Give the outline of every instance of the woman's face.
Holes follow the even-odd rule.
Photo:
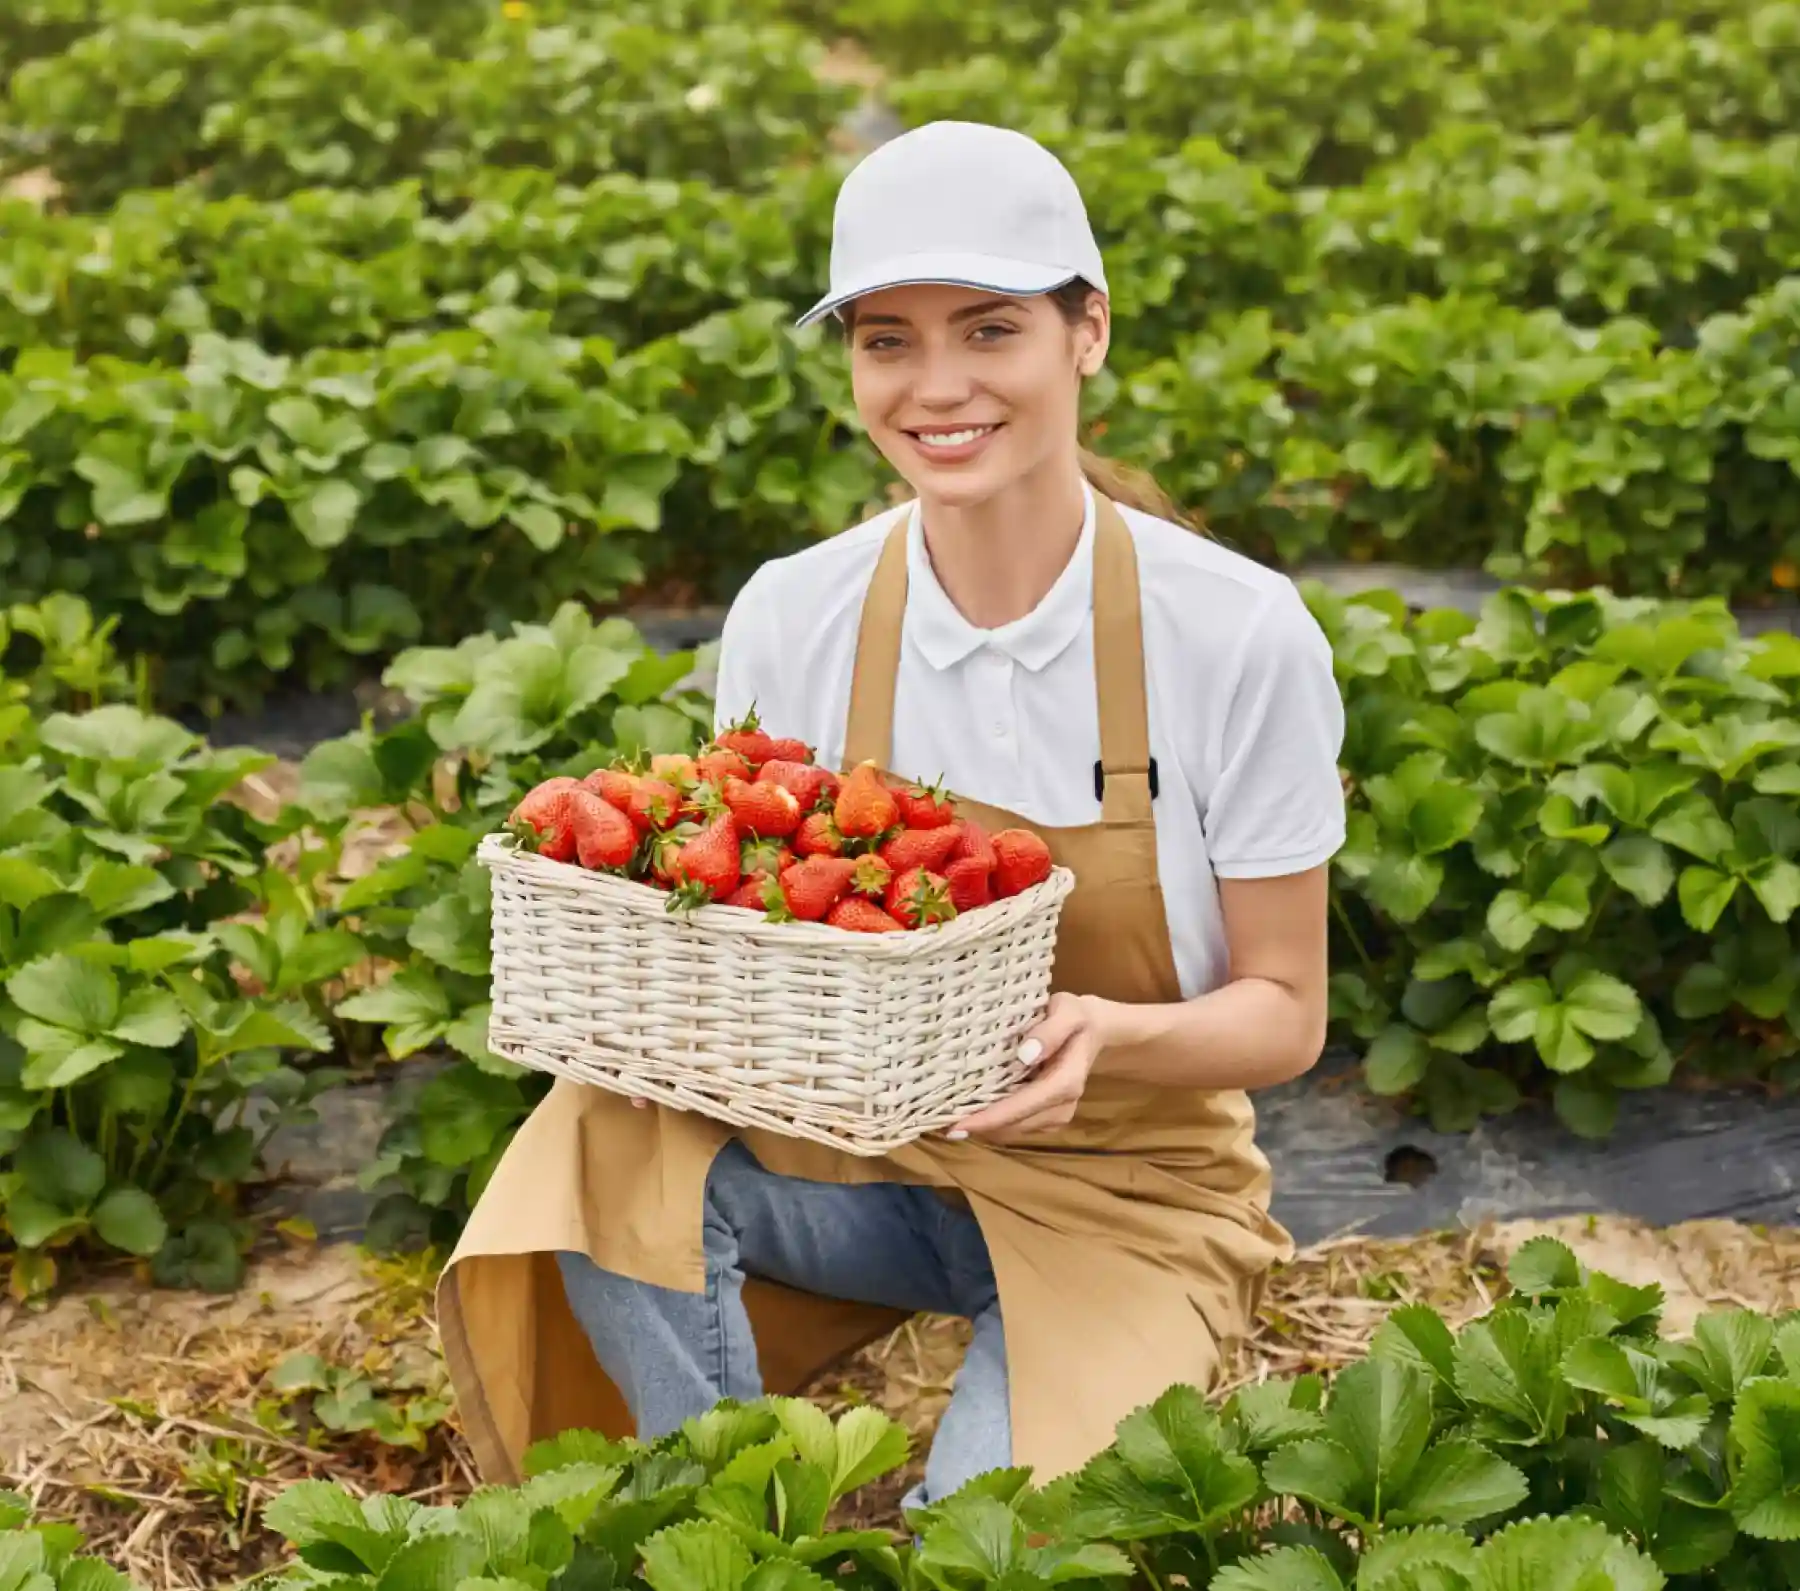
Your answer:
[[[1081,380],[1097,370],[1105,352],[1108,324],[1105,300],[1091,294],[1083,322],[1074,328],[1049,296],[1010,298],[957,286],[919,285],[887,289],[855,301],[849,342],[853,388],[858,413],[875,444],[920,497],[960,507],[978,503],[1045,469],[1073,462],[1077,448]]]

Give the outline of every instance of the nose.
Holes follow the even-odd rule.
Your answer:
[[[974,393],[974,382],[960,348],[954,344],[928,343],[921,352],[915,371],[912,396],[922,407],[950,411],[966,403]]]

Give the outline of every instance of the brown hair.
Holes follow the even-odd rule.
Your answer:
[[[1195,525],[1146,469],[1101,455],[1084,445],[1078,449],[1078,459],[1083,475],[1095,491],[1123,506],[1194,529]],[[1071,327],[1079,326],[1085,318],[1088,301],[1095,290],[1079,276],[1047,295]]]
[[[1081,473],[1096,492],[1117,504],[1197,530],[1202,528],[1177,506],[1148,470],[1102,455],[1083,445],[1077,450]],[[1046,295],[1071,327],[1079,326],[1085,317],[1088,300],[1095,290],[1079,276]],[[840,322],[846,338],[853,330],[854,300],[840,310]]]

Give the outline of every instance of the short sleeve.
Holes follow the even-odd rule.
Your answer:
[[[1203,819],[1208,852],[1216,876],[1243,879],[1283,876],[1307,871],[1331,859],[1345,838],[1345,800],[1338,766],[1344,735],[1344,711],[1328,640],[1294,587],[1285,581],[1247,638],[1221,734],[1215,780]]]
[[[761,569],[746,581],[729,607],[720,632],[715,690],[715,733],[743,719],[753,707],[765,723],[782,723],[782,704],[774,698],[779,677],[778,660],[770,641],[769,605],[764,596],[766,580]]]

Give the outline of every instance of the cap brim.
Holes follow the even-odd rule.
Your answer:
[[[854,300],[877,291],[908,285],[949,285],[1013,296],[1032,296],[1057,289],[1083,274],[1076,269],[1047,266],[976,254],[937,254],[905,257],[885,262],[878,268],[828,294],[797,320],[796,325],[803,328],[833,313]]]

